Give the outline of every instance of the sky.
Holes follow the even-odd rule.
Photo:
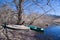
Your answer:
[[[24,13],[28,14],[33,12],[34,13],[41,13],[41,14],[45,12],[40,8],[42,7],[40,7],[35,4],[30,0],[26,0],[23,4]],[[52,10],[46,14],[58,15],[60,16],[60,0],[50,0],[50,2],[51,6],[55,9],[53,10]],[[15,4],[12,2],[14,0],[0,0],[0,7],[4,5],[5,4],[7,4],[14,10],[16,10]],[[43,6],[44,10],[47,11],[50,9],[51,9],[51,7],[47,5],[45,4],[47,4],[47,0],[35,0],[36,4],[37,3],[41,6]],[[7,2],[8,3],[6,3],[6,2]]]
[[[60,16],[60,12],[59,14],[60,10],[60,0],[51,0],[50,3],[54,9],[55,10],[52,10],[46,14],[58,15]],[[33,11],[34,9],[34,12],[39,13],[44,13],[44,12],[41,8],[37,6],[33,3],[28,1],[29,2],[24,4],[26,5],[30,3],[32,5],[28,7],[26,7],[26,11],[33,9],[31,10]],[[48,10],[52,8],[50,7],[47,5],[46,6],[47,0],[42,0],[44,1],[40,0],[35,1],[40,4],[42,5],[40,6],[43,6],[45,11],[49,11]],[[27,9],[28,9],[29,10],[27,10]]]

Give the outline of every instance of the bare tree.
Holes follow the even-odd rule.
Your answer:
[[[23,0],[13,0],[13,1],[15,4],[18,11],[17,14],[18,12],[18,19],[17,23],[18,25],[21,24],[21,20],[22,16],[21,17],[22,13],[22,2]],[[18,1],[18,3],[16,2]]]
[[[18,14],[17,19],[18,17],[17,24],[22,24],[25,22],[22,23],[22,20],[21,22],[22,18],[23,14],[22,16],[23,10],[22,11],[23,7],[24,4],[22,4],[28,2],[29,0],[13,0],[13,4],[14,2],[16,9],[17,7],[17,16]],[[37,17],[32,20],[31,21],[29,25],[33,24],[34,21],[42,16],[46,14],[52,10],[54,10],[54,9],[50,3],[50,0],[47,0],[47,4],[45,5],[49,5],[48,6],[52,8],[46,11],[45,9],[44,11],[44,6],[41,6],[41,4],[36,2],[35,0],[31,0],[31,2],[32,2],[37,6],[42,9],[44,13],[38,17]],[[33,4],[29,4],[27,7],[31,6]],[[25,2],[23,1],[27,1]],[[7,3],[8,5],[8,2]],[[26,6],[27,5],[25,5],[25,6]],[[32,10],[32,9],[31,8],[31,10]],[[14,15],[14,14],[13,13],[13,15]],[[12,15],[12,17],[13,17],[13,16]]]
[[[39,7],[44,11],[44,13],[38,17],[33,19],[30,23],[29,25],[32,25],[35,20],[41,17],[46,14],[52,10],[55,12],[55,9],[51,6],[50,2],[50,0],[47,0],[47,4],[50,8],[51,7],[51,9],[47,11],[44,10],[43,6],[42,6],[39,4],[34,0],[32,0],[33,3]]]

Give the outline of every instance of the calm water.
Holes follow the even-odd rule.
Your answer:
[[[37,37],[41,39],[42,40],[60,40],[60,25],[51,25],[53,26],[49,26],[49,27],[44,29],[44,34],[37,34]]]

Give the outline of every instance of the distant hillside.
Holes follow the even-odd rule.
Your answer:
[[[56,16],[56,15],[48,15],[47,13],[46,15],[40,16],[40,15],[42,15],[42,14],[31,14],[28,17],[27,15],[24,15],[23,18],[22,18],[25,22],[26,25],[28,25],[32,21],[34,22],[31,24],[36,26],[45,27],[45,25],[50,25],[57,22],[54,22],[54,20],[60,19],[60,16]],[[33,21],[34,18],[37,18],[36,20]],[[39,16],[40,16],[40,17]],[[38,18],[37,17],[38,17]]]
[[[53,23],[54,24],[60,24],[60,16],[54,15],[47,15],[54,18]]]
[[[49,15],[51,14],[47,15],[48,16],[56,18],[60,18],[60,16],[56,15]]]

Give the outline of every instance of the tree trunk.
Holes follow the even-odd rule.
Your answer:
[[[21,17],[22,13],[22,0],[19,0],[19,4],[18,9],[19,10],[18,13],[18,18],[17,25],[21,24],[22,15]]]

